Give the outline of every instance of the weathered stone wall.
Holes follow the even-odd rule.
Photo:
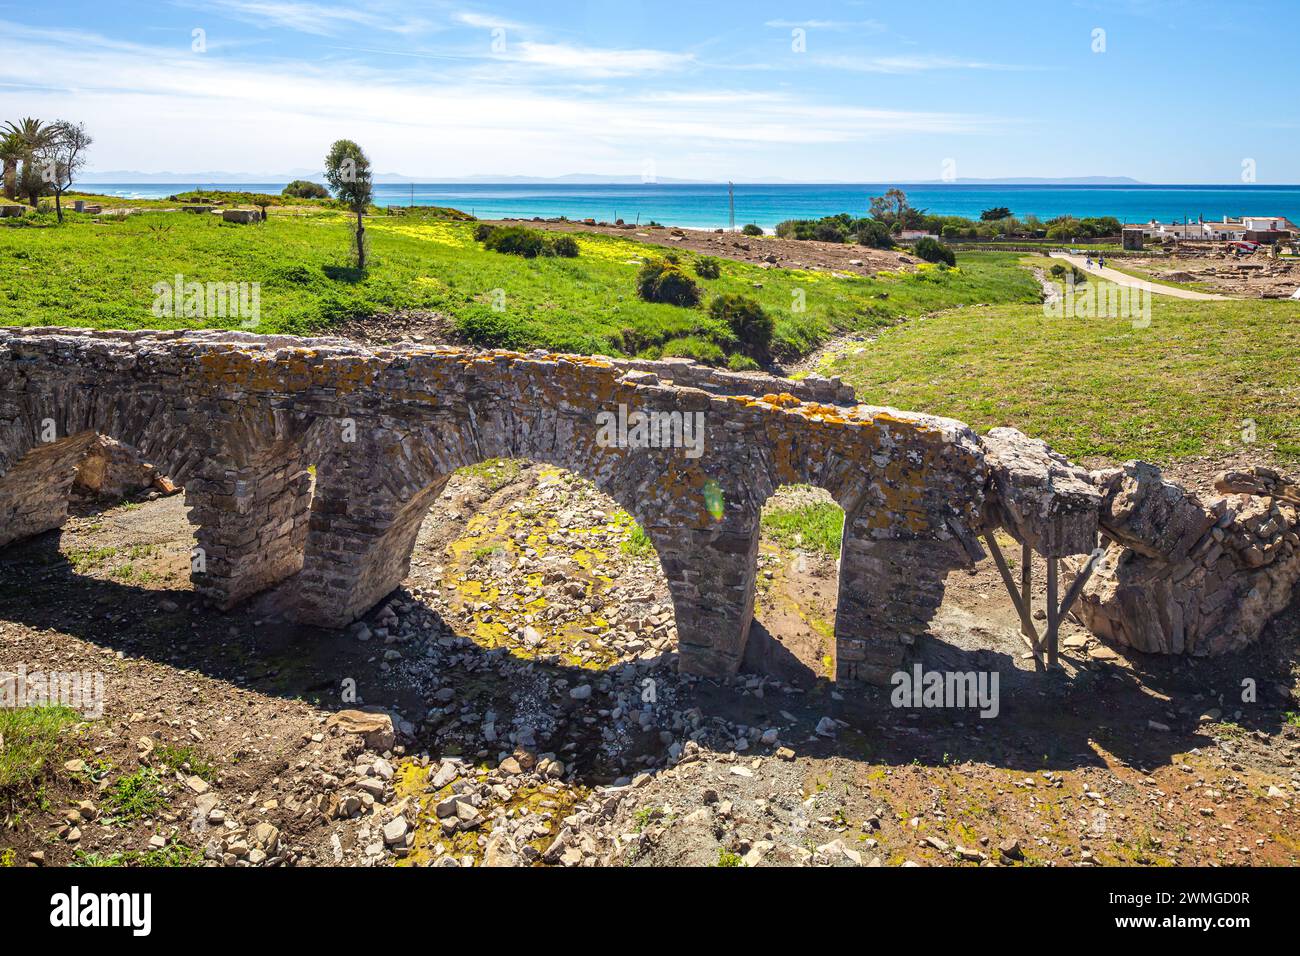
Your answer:
[[[684,669],[725,674],[738,668],[752,616],[760,509],[780,484],[807,483],[826,488],[847,512],[837,640],[842,677],[877,677],[902,661],[908,642],[938,606],[944,570],[973,560],[957,538],[981,527],[985,479],[979,442],[966,426],[949,420],[866,406],[832,405],[853,395],[834,379],[795,382],[727,373],[678,362],[616,362],[584,357],[412,347],[370,349],[338,340],[256,336],[235,332],[95,332],[35,329],[0,331],[0,544],[60,526],[77,464],[97,434],[117,439],[184,488],[200,550],[194,586],[223,608],[295,574],[301,620],[336,627],[356,618],[405,578],[419,524],[453,470],[493,457],[517,457],[557,465],[591,480],[635,517],[655,545],[673,596]],[[595,415],[621,407],[636,411],[702,415],[704,445],[698,458],[681,448],[603,447]],[[756,397],[754,384],[775,386],[781,391]]]
[[[852,403],[852,392],[835,379],[788,380],[728,373],[678,361],[638,362],[543,353],[480,352],[412,345],[370,348],[336,339],[306,339],[235,332],[107,332],[40,328],[0,330],[0,546],[62,525],[77,468],[100,435],[119,441],[184,489],[198,544],[194,588],[223,608],[293,576],[300,621],[342,627],[369,609],[405,578],[418,530],[431,504],[454,470],[492,458],[524,458],[564,468],[590,480],[634,516],[655,546],[673,598],[683,670],[716,676],[739,667],[752,617],[761,506],[781,484],[807,483],[827,490],[846,512],[836,624],[837,670],[842,679],[883,681],[898,667],[941,603],[945,574],[982,558],[977,534],[999,526],[1054,558],[1093,550],[1099,528],[1118,541],[1149,541],[1165,559],[1195,545],[1190,534],[1165,543],[1155,521],[1122,520],[1122,476],[1089,474],[1012,429],[996,429],[983,439],[957,421]],[[701,417],[703,448],[649,447],[602,442],[598,413],[629,411]],[[1094,600],[1096,627],[1138,646],[1143,622],[1127,605]],[[1270,609],[1294,578],[1272,584]],[[1197,639],[1198,650],[1238,644]]]
[[[1093,473],[1105,496],[1100,521],[1110,541],[1104,558],[1082,595],[1078,613],[1092,632],[1105,639],[1152,653],[1212,655],[1241,649],[1257,639],[1269,621],[1288,606],[1300,574],[1300,488],[1264,468],[1222,477],[1217,488],[1228,493],[1207,504],[1162,477],[1158,469],[1143,462],[1129,462],[1122,468]]]

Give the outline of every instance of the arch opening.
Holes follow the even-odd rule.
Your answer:
[[[846,512],[827,490],[813,485],[787,484],[779,486],[763,505],[760,525],[754,615],[744,659],[744,669],[804,685],[823,679],[835,680],[837,663],[836,618],[839,590],[839,566]]]
[[[590,481],[560,467],[527,459],[486,459],[429,484],[399,512],[395,535],[376,540],[374,547],[390,550],[385,562],[400,560],[406,565],[394,600],[415,620],[410,630],[429,629],[437,638],[470,640],[480,648],[559,666],[600,671],[622,665],[668,663],[677,646],[673,598],[654,544],[632,515]],[[375,623],[392,620],[382,596],[377,607],[365,612],[355,631],[373,633]]]

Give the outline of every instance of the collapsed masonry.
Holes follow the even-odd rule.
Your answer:
[[[1109,541],[1114,565],[1090,581],[1081,613],[1104,636],[1148,649],[1214,654],[1253,639],[1300,572],[1295,545],[1295,510],[1268,497],[1231,499],[1205,528],[1185,516],[1182,533],[1170,532],[1165,513],[1190,514],[1200,504],[1143,464],[1105,473],[1086,473],[1013,429],[996,429],[983,439],[959,421],[863,405],[837,380],[812,377],[799,382],[718,371],[679,361],[653,362],[408,345],[371,348],[344,341],[228,332],[105,332],[42,328],[0,330],[0,545],[62,526],[70,490],[89,454],[114,456],[119,441],[152,468],[132,480],[164,476],[183,487],[198,541],[193,587],[222,609],[291,578],[300,621],[337,628],[364,614],[405,578],[420,524],[453,471],[490,458],[524,458],[564,468],[590,480],[636,518],[656,548],[674,603],[682,670],[705,675],[732,674],[740,665],[752,617],[761,506],[780,484],[805,483],[825,488],[846,511],[836,622],[837,673],[841,679],[881,681],[900,666],[942,601],[945,576],[984,557],[978,536],[999,527],[1050,558],[1087,554],[1103,534]],[[703,414],[703,455],[658,442],[610,446],[599,439],[598,415],[620,407],[664,417]],[[1243,529],[1281,535],[1260,543],[1264,564],[1238,544]],[[1160,614],[1171,592],[1181,608],[1177,625]],[[1223,551],[1200,548],[1218,530]],[[1183,573],[1188,559],[1215,573]],[[1268,599],[1254,597],[1267,579]]]

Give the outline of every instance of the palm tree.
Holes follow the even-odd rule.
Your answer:
[[[17,170],[18,164],[25,154],[25,149],[20,138],[12,133],[0,136],[0,162],[3,168],[3,193],[6,198],[11,200],[17,197]]]
[[[38,206],[38,199],[44,183],[35,167],[34,153],[48,145],[53,134],[53,128],[36,118],[28,117],[16,122],[10,120],[0,131],[8,137],[16,137],[20,145],[23,168],[21,176],[17,177],[18,186],[16,190],[25,194],[33,207]],[[9,166],[6,162],[6,173]]]

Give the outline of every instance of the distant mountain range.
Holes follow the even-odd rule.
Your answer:
[[[86,172],[80,177],[79,184],[175,184],[181,186],[193,186],[217,184],[264,184],[285,183],[299,179],[324,182],[323,174],[318,170],[297,169],[278,173],[244,173],[211,170],[188,172],[121,170]],[[416,177],[390,172],[375,174],[374,181],[379,184],[532,184],[579,185],[642,185],[643,177],[578,173],[552,177],[489,174],[455,177]],[[960,185],[1145,185],[1131,177],[1085,176],[1056,178],[1043,177],[959,178],[951,182]],[[854,183],[843,181],[803,181],[784,179],[737,181],[744,183],[807,185],[892,185],[892,182]],[[706,184],[716,181],[667,177],[657,177],[658,184]],[[938,180],[898,180],[898,185],[941,185],[950,181]]]

